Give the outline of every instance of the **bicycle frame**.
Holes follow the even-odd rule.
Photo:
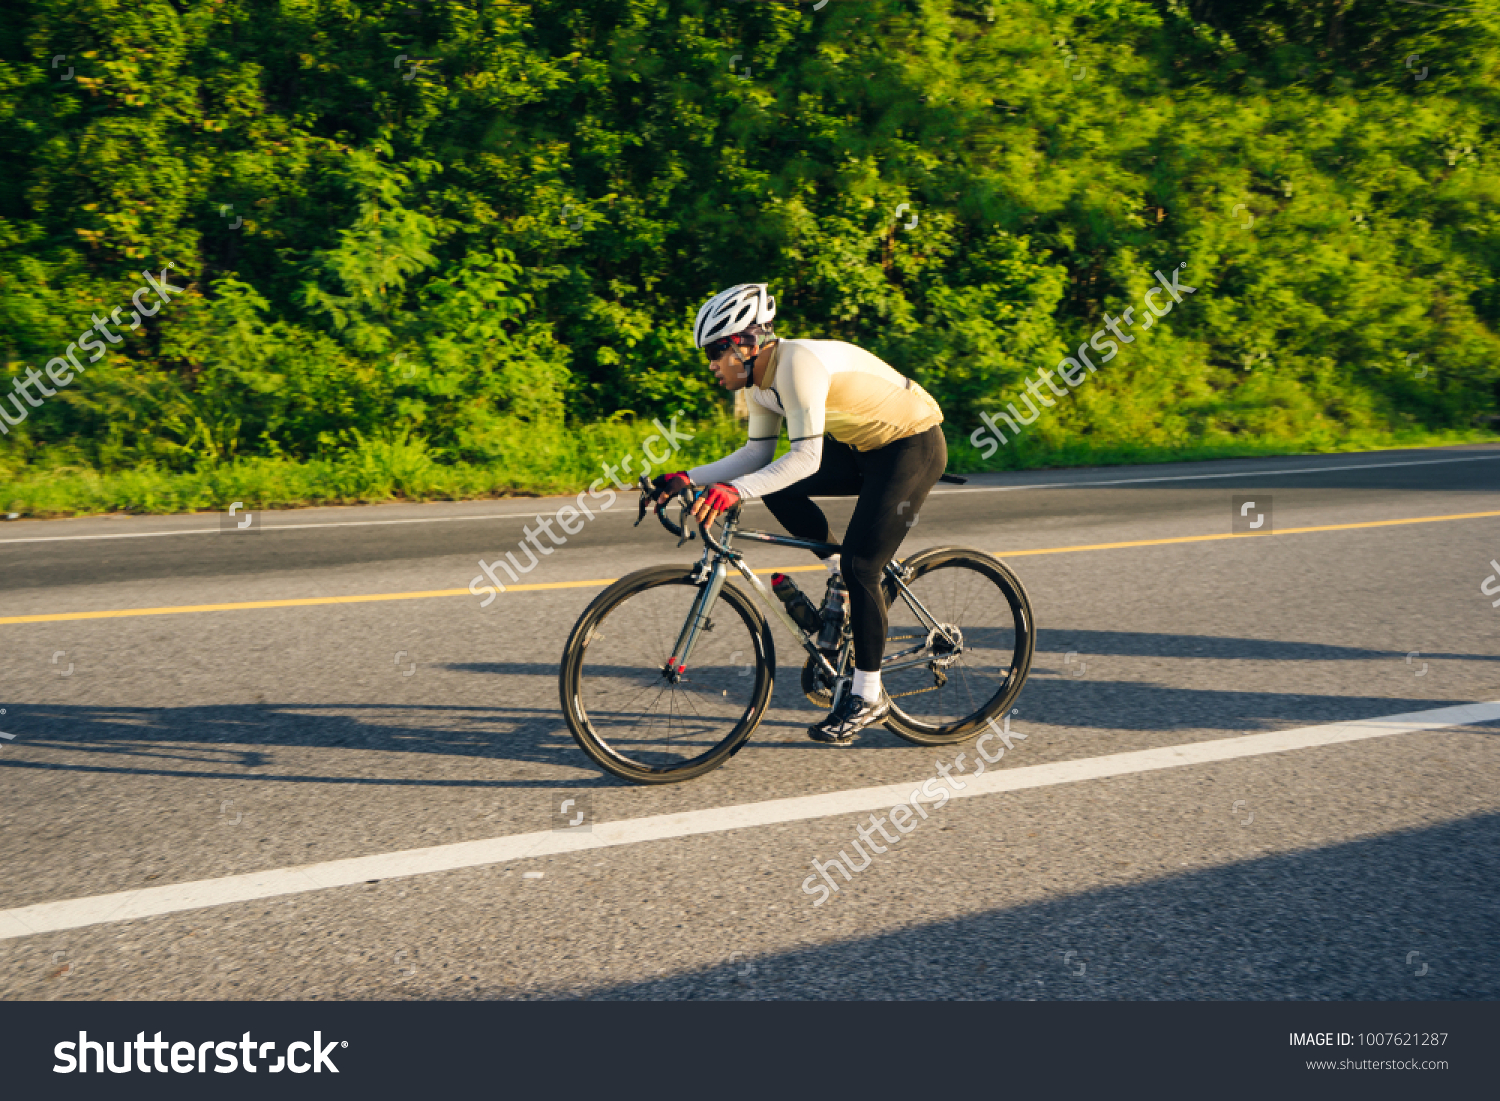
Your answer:
[[[817,646],[812,636],[793,620],[781,602],[750,569],[741,555],[729,546],[735,537],[827,555],[840,552],[840,545],[763,532],[738,530],[740,505],[724,514],[719,541],[714,539],[709,526],[699,520],[698,529],[705,543],[704,555],[694,566],[690,576],[701,587],[669,661],[667,673],[675,684],[688,664],[694,644],[708,620],[708,610],[717,599],[732,565],[760,597],[769,610],[786,626],[824,673],[836,683],[844,677],[842,670],[849,660],[848,647],[842,647],[837,670]],[[908,589],[903,569],[893,561],[885,565],[885,574],[893,580],[900,594],[929,632],[938,632],[953,645],[959,644]],[[929,663],[925,642],[882,659],[882,671]],[[658,510],[657,515],[665,527],[679,536],[679,543],[694,537]]]

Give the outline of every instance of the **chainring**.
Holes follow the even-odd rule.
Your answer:
[[[814,706],[825,709],[830,708],[832,703],[832,684],[828,678],[810,654],[803,667],[801,675],[801,686],[805,696]]]

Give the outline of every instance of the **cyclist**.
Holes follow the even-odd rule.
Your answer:
[[[716,295],[699,309],[692,334],[724,388],[733,391],[748,387],[750,436],[744,447],[715,462],[656,478],[654,499],[659,505],[692,486],[707,486],[691,513],[706,524],[742,500],[759,497],[791,536],[832,543],[828,521],[813,496],[854,496],[858,499],[838,554],[823,557],[830,575],[841,575],[848,592],[855,661],[852,683],[826,718],[808,729],[812,740],[837,745],[851,745],[860,729],[883,720],[891,706],[879,680],[889,621],[881,584],[884,567],[891,561],[948,461],[940,407],[921,387],[866,350],[840,340],[778,339],[772,329],[776,303],[764,284],[739,284]],[[786,422],[791,451],[772,462],[782,419]]]

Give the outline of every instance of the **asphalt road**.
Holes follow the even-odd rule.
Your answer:
[[[1001,554],[1028,585],[1040,628],[1038,653],[1012,728],[1025,735],[994,769],[1036,769],[1018,789],[953,799],[819,906],[803,888],[813,863],[849,849],[867,814],[830,809],[832,793],[927,779],[955,751],[913,747],[878,729],[847,750],[813,744],[787,637],[771,711],[747,748],[716,773],[684,785],[636,788],[599,773],[572,743],[557,707],[557,661],[570,626],[604,581],[643,566],[694,558],[621,500],[544,558],[527,582],[482,608],[468,582],[564,499],[305,510],[255,516],[251,530],[222,530],[217,515],[20,522],[0,526],[0,810],[0,996],[7,999],[396,998],[1497,998],[1500,986],[1500,720],[1483,721],[1203,762],[1190,755],[1205,743],[1499,700],[1500,446],[986,476],[933,494],[903,551],[952,542]],[[152,890],[368,856],[551,832],[563,798],[587,809],[594,839],[575,852],[527,842],[523,854],[442,868],[442,854],[336,886],[313,873],[260,899],[231,902],[210,882],[202,906],[163,913]],[[1184,763],[1103,778],[1071,780],[1068,763],[1184,746]],[[610,825],[686,811],[706,827],[609,845]],[[1228,539],[1235,498],[1272,503],[1272,534]],[[35,933],[35,905],[146,891],[69,910],[94,915]],[[754,826],[748,806],[812,796],[807,814]],[[756,569],[805,564],[781,550],[750,549]],[[435,592],[394,601],[288,602]]]

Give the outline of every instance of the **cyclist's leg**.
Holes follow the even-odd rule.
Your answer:
[[[773,516],[789,534],[797,538],[826,542],[832,541],[831,530],[823,511],[810,499],[815,496],[856,496],[862,491],[862,478],[855,451],[847,445],[825,436],[819,470],[785,489],[765,495],[763,500]]]
[[[888,627],[888,615],[882,591],[882,574],[915,522],[925,499],[947,465],[947,446],[939,425],[931,429],[858,456],[865,480],[841,549],[841,567],[849,593],[856,670],[872,674],[880,670]]]

